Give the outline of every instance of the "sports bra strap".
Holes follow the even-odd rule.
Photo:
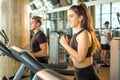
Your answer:
[[[74,34],[70,41],[70,46],[72,46],[73,42],[77,35],[81,33],[81,32],[85,30],[83,29],[78,32],[79,33]]]
[[[76,36],[85,30],[83,29],[81,30],[77,33],[74,35]]]

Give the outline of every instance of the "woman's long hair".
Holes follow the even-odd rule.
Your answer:
[[[81,24],[80,24],[83,29],[89,31],[91,35],[92,39],[92,54],[93,54],[100,48],[100,44],[94,32],[94,30],[91,17],[86,5],[82,2],[78,5],[72,5],[74,6],[70,7],[70,10],[72,10],[79,16],[77,17],[82,16],[83,16],[83,20],[81,22]]]

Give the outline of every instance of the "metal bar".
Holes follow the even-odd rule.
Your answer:
[[[4,37],[5,37],[8,42],[9,40],[4,30],[1,30],[4,35]]]
[[[22,77],[24,72],[26,68],[27,67],[23,64],[22,63],[16,74],[14,78],[12,79],[15,80],[21,80],[21,76]]]

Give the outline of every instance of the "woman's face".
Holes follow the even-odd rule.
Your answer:
[[[105,28],[106,26],[108,29],[109,25],[110,24],[105,24]]]
[[[68,10],[68,22],[72,28],[75,28],[80,26],[81,20],[79,16],[78,18],[78,15],[72,10]]]

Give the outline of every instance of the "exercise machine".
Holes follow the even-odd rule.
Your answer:
[[[62,34],[63,35],[67,35],[65,33],[56,31],[54,31],[50,33],[49,45],[50,47],[50,54],[49,52],[50,63],[55,64],[59,64],[60,62],[64,62],[66,64],[68,61],[70,64],[70,61],[72,65],[72,61],[69,59],[69,55],[68,55],[66,50],[60,45],[59,40]],[[60,57],[62,56],[63,61],[60,61]],[[68,37],[69,37],[69,36],[68,35]]]
[[[6,54],[8,54],[13,56],[10,58],[16,59],[25,65],[21,65],[22,69],[19,70],[23,71],[25,69],[23,69],[25,66],[31,70],[35,73],[36,73],[35,78],[34,76],[33,80],[36,80],[36,76],[38,80],[38,76],[39,78],[39,80],[43,79],[44,80],[67,80],[62,75],[52,70],[48,69],[43,65],[37,61],[34,57],[35,56],[32,56],[30,52],[26,50],[20,49],[22,48],[14,47],[16,46],[11,47],[11,52],[7,47],[6,49],[6,45],[5,47],[1,42],[0,45],[0,50]],[[19,72],[17,73],[21,73],[23,72]],[[48,76],[45,75],[49,75],[49,79]],[[16,80],[15,78],[12,80]],[[20,76],[19,74],[17,77]],[[45,74],[40,74],[43,73]],[[16,79],[18,80],[20,79]]]
[[[11,58],[14,59],[14,60],[19,62],[22,63],[15,76],[14,75],[12,80],[20,80],[23,75],[24,72],[29,69],[23,62],[22,60],[21,62],[22,58],[21,60],[20,55],[22,52],[18,52],[21,50],[23,49],[18,48],[16,48],[20,50],[18,51],[16,50],[16,53],[14,49],[10,49],[10,51],[1,41],[0,43],[0,50],[1,50],[3,55],[6,55]],[[44,64],[45,69],[47,67],[48,68],[58,72],[58,73],[66,75],[73,75],[74,73],[74,71],[72,70],[63,70],[61,69],[65,69],[68,67],[66,65],[60,64],[55,65],[53,64],[45,64],[41,63],[43,66]],[[6,42],[9,42],[9,40],[5,37],[3,38],[8,41],[4,41]],[[29,55],[31,56],[36,60],[30,53]],[[16,54],[19,54],[19,55],[16,56]],[[27,50],[26,51],[29,53]],[[13,48],[12,46],[11,48]]]
[[[114,37],[111,42],[111,50],[110,63],[110,80],[120,80],[120,71],[119,73],[120,69],[119,66],[120,68],[120,61],[119,63],[120,59],[120,37]]]

